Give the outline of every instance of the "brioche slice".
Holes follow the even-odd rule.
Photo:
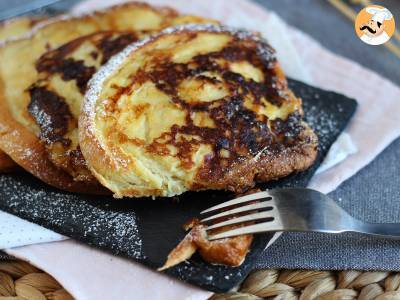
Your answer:
[[[255,34],[214,25],[187,25],[165,30],[161,34],[130,46],[121,53],[110,60],[91,80],[86,94],[79,125],[80,143],[82,152],[92,172],[102,184],[114,192],[115,197],[172,196],[191,190],[219,189],[241,192],[253,186],[255,182],[276,179],[307,168],[313,163],[317,152],[317,137],[302,119],[301,100],[290,91],[273,49]]]
[[[11,19],[0,23],[0,44],[4,43],[10,40],[21,38],[21,36],[25,35],[37,24],[41,21],[45,19],[45,17],[18,17],[20,18]],[[13,162],[11,158],[6,155],[5,153],[0,150],[0,172],[7,172],[13,170],[17,165]]]
[[[29,16],[31,17],[23,16],[25,17],[20,17],[0,22],[0,44],[6,41],[13,40],[23,37],[25,35],[35,26],[47,18],[43,16]]]
[[[74,132],[77,123],[76,118],[79,113],[76,109],[83,95],[86,82],[99,64],[92,61],[97,54],[102,60],[101,51],[92,47],[92,53],[87,57],[87,48],[83,47],[79,53],[73,53],[74,57],[61,57],[59,61],[55,60],[51,63],[63,65],[64,59],[77,63],[68,70],[68,74],[63,75],[57,72],[50,81],[52,85],[49,89],[61,88],[66,99],[60,100],[61,96],[47,93],[42,84],[41,93],[35,93],[35,101],[43,105],[35,107],[31,102],[32,87],[38,84],[38,80],[44,79],[37,69],[40,64],[40,57],[47,52],[57,48],[82,36],[101,31],[127,31],[139,38],[159,32],[163,28],[190,20],[191,16],[179,16],[176,11],[168,8],[157,8],[141,3],[132,2],[85,15],[70,17],[62,16],[51,22],[47,21],[43,26],[36,26],[30,38],[10,42],[0,48],[0,79],[1,83],[0,92],[0,114],[5,117],[0,118],[0,148],[25,169],[45,182],[58,188],[71,191],[82,192],[97,192],[99,185],[85,169],[84,162],[79,153],[67,153],[80,167],[66,172],[64,168],[54,165],[54,153],[49,154],[45,144],[38,138],[44,136],[43,131],[50,132],[48,136],[63,136],[66,122],[68,133]],[[64,136],[55,142],[65,143]],[[33,118],[27,108],[37,114]],[[76,145],[71,137],[71,143],[77,149]],[[87,47],[94,46],[88,42]],[[201,20],[194,16],[193,20]],[[69,107],[73,100],[73,107]]]
[[[138,40],[138,34],[134,32],[102,31],[80,37],[51,51],[47,52],[38,59],[35,66],[38,73],[36,82],[29,87],[29,101],[28,110],[39,129],[38,137],[45,147],[51,161],[58,167],[66,171],[77,181],[91,181],[95,180],[87,168],[79,147],[77,121],[80,113],[80,109],[87,83],[96,70],[112,56],[122,50],[129,44]]]

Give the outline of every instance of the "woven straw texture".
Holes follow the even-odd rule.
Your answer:
[[[350,300],[354,299],[367,300],[400,300],[400,273],[382,272],[334,271],[274,270],[258,270],[249,275],[238,291],[224,294],[215,295],[209,300],[253,300],[266,299],[289,300]],[[25,262],[14,260],[0,261],[0,300],[72,300],[73,298],[53,277]]]
[[[6,261],[0,261],[0,300],[73,300],[73,297],[65,290],[62,287],[54,278],[26,262],[13,260]]]

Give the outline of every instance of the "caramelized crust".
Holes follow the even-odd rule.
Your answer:
[[[47,157],[43,146],[34,134],[27,130],[12,118],[4,101],[0,100],[0,113],[2,117],[0,120],[0,145],[4,151],[19,165],[23,168],[29,171],[48,184],[55,187],[59,187],[67,191],[83,193],[98,194],[103,194],[108,191],[100,186],[81,182],[76,182],[72,180],[70,176],[56,168]],[[4,92],[2,83],[0,80],[0,96]]]
[[[302,119],[301,100],[295,97],[288,87],[273,50],[267,43],[252,33],[232,30],[218,26],[197,26],[193,25],[170,29],[155,37],[132,46],[116,57],[94,77],[86,97],[80,122],[81,148],[93,174],[118,197],[125,196],[173,196],[189,190],[222,189],[241,192],[250,188],[258,181],[277,179],[293,172],[304,170],[314,162],[317,150],[317,137]]]
[[[100,191],[98,182],[88,172],[76,142],[72,136],[77,123],[76,118],[79,113],[70,106],[72,100],[78,108],[87,81],[99,65],[93,66],[87,65],[87,57],[81,58],[76,63],[76,58],[64,57],[60,63],[52,63],[53,56],[46,56],[37,64],[37,60],[46,52],[57,48],[79,37],[101,31],[126,31],[143,35],[155,33],[168,26],[190,20],[190,16],[179,16],[174,10],[167,8],[157,8],[141,3],[132,2],[82,16],[74,17],[61,16],[36,27],[29,38],[9,42],[0,48],[0,78],[2,85],[0,93],[0,130],[2,137],[0,141],[0,148],[25,169],[49,184],[62,189],[81,192],[86,188],[87,192]],[[50,88],[45,84],[38,83],[39,77],[38,72],[52,75],[57,83]],[[114,50],[109,49],[103,53],[102,61],[112,55]],[[60,95],[55,93],[55,86],[67,93]],[[49,153],[49,147],[54,147],[54,151]]]
[[[91,181],[95,180],[88,169],[79,147],[77,127],[77,121],[79,116],[81,103],[86,89],[87,83],[100,66],[108,61],[110,57],[114,55],[145,34],[141,32],[102,31],[78,38],[58,48],[43,54],[37,61],[35,66],[38,73],[38,80],[29,88],[30,100],[28,110],[39,128],[39,138],[45,146],[53,163],[67,172],[77,181]]]

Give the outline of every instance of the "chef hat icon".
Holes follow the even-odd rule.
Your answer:
[[[382,24],[385,20],[389,20],[393,18],[393,16],[389,10],[385,8],[367,7],[366,10],[368,13],[373,15],[372,18],[372,20],[378,22]]]

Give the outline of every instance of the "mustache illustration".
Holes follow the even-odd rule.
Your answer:
[[[362,31],[366,29],[371,33],[374,34],[376,33],[376,31],[372,29],[372,28],[367,25],[365,25],[361,27],[360,30]]]

